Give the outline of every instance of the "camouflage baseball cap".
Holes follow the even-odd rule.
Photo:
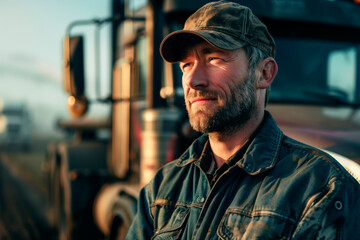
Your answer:
[[[275,43],[267,28],[252,12],[249,8],[233,2],[221,1],[217,1],[208,3],[199,9],[186,20],[183,30],[176,31],[165,37],[160,46],[160,52],[165,61],[172,62],[176,62],[180,61],[184,53],[184,48],[189,40],[195,37],[200,37],[215,47],[226,50],[236,50],[249,44],[260,49],[267,55],[273,57],[275,56]]]

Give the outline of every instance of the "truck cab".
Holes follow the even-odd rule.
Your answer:
[[[74,133],[73,138],[49,145],[48,160],[49,204],[52,214],[53,224],[61,239],[123,239],[136,211],[137,191],[147,183],[161,166],[176,159],[199,134],[193,131],[188,123],[181,80],[181,72],[177,64],[164,63],[158,51],[162,39],[170,32],[181,29],[187,17],[208,1],[174,0],[123,1],[112,0],[112,14],[109,18],[78,21],[69,25],[64,42],[64,76],[65,90],[69,95],[69,108],[73,118],[59,120],[59,126]],[[255,14],[266,24],[277,45],[275,59],[280,67],[271,88],[270,101],[267,108],[285,134],[295,139],[327,151],[345,165],[355,178],[359,178],[360,148],[360,73],[359,69],[360,51],[360,5],[356,1],[344,0],[322,1],[316,0],[233,0],[251,8]],[[84,78],[84,51],[81,39],[88,36],[73,36],[71,27],[89,24],[98,27],[111,24],[111,74],[109,79],[98,78],[95,82]],[[109,105],[111,109],[109,116],[101,121],[86,117],[86,108],[96,101]],[[96,86],[105,81],[112,87],[107,98],[91,98],[86,95],[85,86]],[[99,131],[108,131],[106,137],[100,137]]]

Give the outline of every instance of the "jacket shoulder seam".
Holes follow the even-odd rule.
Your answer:
[[[330,155],[315,147],[307,145],[303,143],[297,141],[287,136],[284,136],[283,146],[287,148],[294,148],[304,152],[304,153],[309,154],[310,154],[318,159],[324,160],[328,162],[332,167],[334,169],[335,169],[341,179],[345,179],[347,177],[346,176],[339,166],[340,164],[332,157]],[[308,158],[307,163],[309,160]]]

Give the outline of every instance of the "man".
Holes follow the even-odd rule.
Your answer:
[[[265,111],[267,92],[277,72],[277,65],[274,59],[275,53],[275,43],[266,27],[248,8],[234,3],[220,1],[206,4],[186,20],[183,30],[172,33],[163,40],[160,50],[164,60],[171,62],[180,62],[180,67],[183,73],[183,84],[186,106],[191,124],[194,129],[203,133],[179,159],[163,167],[149,184],[142,189],[139,197],[138,212],[128,234],[127,239],[324,239],[355,239],[360,237],[360,190],[358,182],[352,177],[332,158],[319,150],[295,141],[283,135],[269,113]]]

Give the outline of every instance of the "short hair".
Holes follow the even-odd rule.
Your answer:
[[[263,60],[268,57],[263,51],[251,45],[247,45],[243,47],[243,48],[248,58],[249,64],[249,69],[251,74],[255,74],[255,70],[258,65]],[[271,90],[271,86],[270,86],[266,89],[265,102],[265,106],[266,106],[269,100]]]

